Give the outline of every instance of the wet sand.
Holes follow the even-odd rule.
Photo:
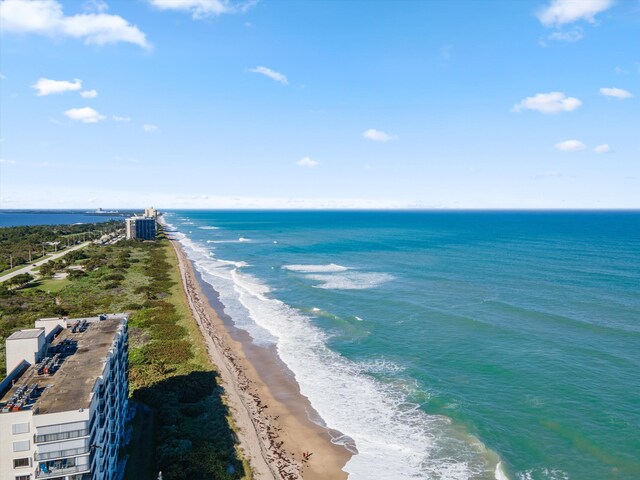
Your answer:
[[[330,431],[322,426],[322,422],[306,397],[302,395],[292,373],[276,355],[275,350],[254,345],[248,333],[234,327],[232,320],[225,315],[217,294],[211,286],[203,281],[177,240],[173,239],[169,233],[169,238],[177,255],[185,292],[195,318],[205,339],[209,356],[219,371],[226,398],[244,455],[249,460],[255,479],[346,479],[347,475],[342,469],[352,454],[343,446],[333,444],[330,439],[340,437],[340,432]]]

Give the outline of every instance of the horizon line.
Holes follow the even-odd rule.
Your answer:
[[[640,212],[640,207],[605,207],[601,208],[593,207],[552,207],[538,208],[508,207],[493,208],[445,207],[414,207],[342,208],[330,208],[325,207],[319,208],[262,208],[258,207],[252,208],[240,207],[236,208],[230,207],[223,208],[185,207],[176,208],[152,207],[159,211],[194,211],[257,212],[261,211],[298,212],[330,212],[334,211],[351,212],[636,212]],[[0,208],[0,213],[37,211],[46,212],[78,211],[82,213],[95,213],[95,210],[86,210],[87,207],[49,208],[33,207],[29,208]],[[126,211],[132,211],[143,210],[150,207],[109,207]]]

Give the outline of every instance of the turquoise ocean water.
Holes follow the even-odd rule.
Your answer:
[[[176,211],[166,213],[166,221],[179,231],[183,245],[205,279],[218,291],[226,312],[260,344],[273,344],[326,424],[355,440],[359,453],[345,466],[353,479],[453,478],[568,479],[640,479],[640,213],[458,212],[260,212]]]

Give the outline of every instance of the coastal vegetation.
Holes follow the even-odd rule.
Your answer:
[[[5,288],[18,288],[23,287],[30,283],[34,278],[31,274],[27,273],[23,273],[14,276],[4,282]]]
[[[0,272],[5,272],[13,268],[19,267],[42,258],[44,254],[58,251],[85,240],[95,239],[123,227],[123,221],[108,221],[99,223],[71,225],[59,225],[21,226],[0,228]]]
[[[97,315],[106,312],[129,312],[130,397],[137,414],[133,422],[132,440],[124,453],[129,456],[125,477],[131,479],[156,478],[161,470],[164,480],[195,478],[234,479],[249,478],[251,473],[237,450],[237,439],[230,423],[230,416],[223,399],[217,373],[208,358],[204,342],[192,316],[180,280],[175,253],[169,242],[160,234],[157,242],[124,241],[105,246],[92,244],[81,250],[74,251],[39,270],[43,277],[18,289],[5,285],[0,285],[0,376],[5,376],[4,339],[14,331],[32,326],[35,319],[40,317]],[[24,227],[0,229],[1,238],[17,238],[15,233],[5,231]],[[57,279],[59,273],[66,273],[66,279]]]

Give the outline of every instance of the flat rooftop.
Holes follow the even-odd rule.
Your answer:
[[[39,328],[34,329],[27,329],[15,332],[10,335],[6,340],[14,340],[32,338],[36,338],[42,334],[44,334],[43,330]]]
[[[0,411],[18,391],[32,391],[37,384],[31,399],[23,410],[31,409],[40,414],[53,413],[90,407],[91,392],[98,376],[102,374],[107,355],[112,346],[115,335],[123,322],[125,315],[108,315],[106,320],[101,320],[97,317],[68,320],[68,328],[61,331],[50,345],[49,351],[58,351],[60,359],[58,369],[51,375],[38,370],[42,364],[30,366],[15,382],[11,389],[0,399]],[[86,320],[88,325],[85,331],[72,333],[72,327],[77,320]]]

